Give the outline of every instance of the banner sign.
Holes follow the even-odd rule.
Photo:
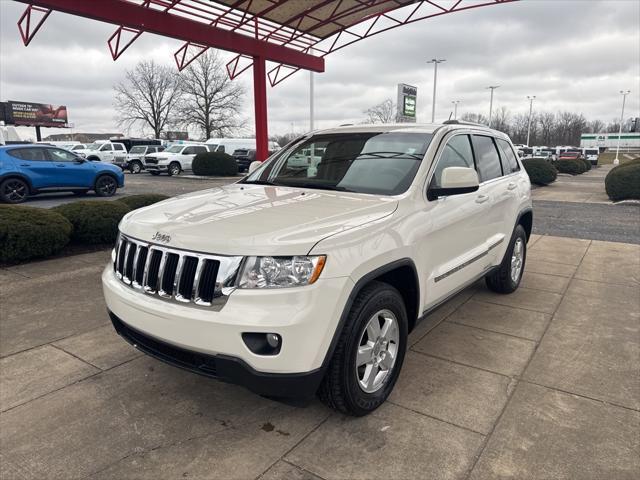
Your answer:
[[[7,101],[5,115],[10,124],[25,126],[58,127],[67,127],[68,122],[67,111],[67,107],[63,106],[47,104],[42,104],[26,102]]]

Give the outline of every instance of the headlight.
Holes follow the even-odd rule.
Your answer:
[[[272,257],[247,257],[240,275],[238,284],[238,288],[277,288],[301,286],[312,284],[317,280],[325,264],[326,255],[316,256]]]

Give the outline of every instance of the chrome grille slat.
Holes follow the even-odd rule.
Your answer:
[[[125,284],[147,295],[201,307],[216,307],[224,304],[228,296],[235,288],[235,282],[243,257],[239,256],[221,256],[181,250],[145,242],[120,234],[115,251],[114,272],[117,278]]]

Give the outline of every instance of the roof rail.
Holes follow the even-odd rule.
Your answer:
[[[486,127],[488,126],[480,123],[467,121],[453,120],[447,120],[443,122],[441,122],[445,125],[466,125],[479,126]]]

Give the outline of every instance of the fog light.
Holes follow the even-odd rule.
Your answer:
[[[267,335],[266,333],[266,339],[269,346],[275,349],[279,347],[280,343],[280,336],[277,334],[272,333],[268,333]]]
[[[282,339],[280,335],[275,333],[251,332],[243,332],[242,337],[244,342],[251,352],[258,355],[277,355],[280,351],[282,343]]]

